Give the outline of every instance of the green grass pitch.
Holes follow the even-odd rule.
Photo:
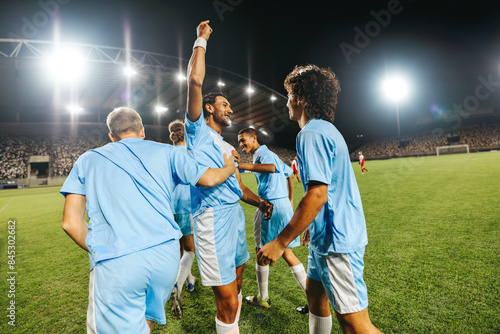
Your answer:
[[[385,333],[500,333],[500,152],[483,153],[398,159],[383,161],[367,161],[368,173],[361,176],[358,163],[353,164],[361,193],[366,217],[369,241],[365,256],[365,278],[368,288],[371,320]],[[53,188],[0,190],[0,315],[0,333],[84,333],[88,293],[88,256],[63,232],[60,226],[64,198]],[[280,260],[271,270],[269,287],[273,305],[268,311],[243,304],[239,326],[241,333],[308,333],[308,317],[294,311],[295,307],[305,304],[305,297],[294,280],[284,261]],[[191,294],[184,292],[184,319],[175,321],[170,315],[171,301],[166,304],[167,326],[155,326],[154,333],[215,333],[215,305],[211,288],[202,287],[198,282],[195,292]],[[15,327],[8,325],[8,264],[7,249],[9,220],[16,220],[16,250]],[[251,295],[257,292],[252,221],[255,208],[242,204],[246,214],[248,243],[251,256],[244,274],[243,295]],[[307,264],[307,248],[299,247],[294,250],[303,263]],[[242,177],[252,190],[256,188],[254,176],[247,174]],[[302,186],[296,182],[295,201],[296,206],[303,194]],[[341,333],[335,320],[332,333]],[[193,265],[193,273],[199,277],[197,266]]]

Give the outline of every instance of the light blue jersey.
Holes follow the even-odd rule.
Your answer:
[[[194,161],[183,151],[174,149],[171,145],[162,144],[135,138],[128,138],[115,143],[111,143],[97,149],[88,151],[79,158],[61,189],[62,195],[77,194],[86,196],[86,210],[89,218],[88,233],[85,241],[89,254],[91,269],[99,262],[129,254],[172,240],[181,238],[181,234],[173,216],[171,204],[171,196],[174,186],[179,183],[195,185],[207,169]]]
[[[268,149],[266,145],[262,145],[253,152],[253,164],[273,164],[276,168],[275,173],[259,173],[255,172],[254,174],[256,178],[258,186],[258,194],[262,199],[269,200],[278,199],[288,197],[287,181],[286,180],[293,172],[291,168],[284,164],[276,154]]]
[[[178,215],[183,214],[188,214],[192,213],[191,202],[191,185],[187,184],[179,184],[175,186],[172,197],[173,213]],[[182,152],[186,152],[186,146],[174,146],[174,150],[181,150]]]
[[[229,157],[234,147],[223,140],[222,136],[206,125],[202,114],[196,122],[191,122],[186,116],[185,121],[185,132],[187,151],[190,156],[200,164],[210,168],[220,168],[224,166],[224,161],[223,154],[226,153]],[[243,195],[235,175],[233,173],[226,181],[219,185],[211,188],[192,188],[192,199],[193,213],[196,217],[207,208],[228,204],[233,204],[238,202]]]
[[[311,119],[297,136],[297,152],[300,174],[303,181],[304,190],[309,182],[316,181],[328,185],[328,195],[327,202],[309,227],[310,235],[310,246],[313,251],[321,255],[326,255],[330,253],[349,253],[354,252],[367,244],[367,236],[366,225],[359,191],[349,157],[348,148],[340,132],[329,122],[317,119]]]

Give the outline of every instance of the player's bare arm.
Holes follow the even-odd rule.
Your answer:
[[[65,232],[82,248],[87,251],[88,251],[85,244],[85,240],[88,232],[88,226],[85,220],[85,213],[86,197],[82,195],[76,194],[67,194],[65,200],[62,222],[62,227]]]
[[[257,260],[262,263],[273,265],[282,255],[287,245],[303,232],[312,222],[327,201],[328,186],[326,184],[315,182],[310,182],[307,187],[306,192],[300,202],[290,222],[276,238],[262,247],[257,256]]]
[[[293,203],[294,185],[294,181],[293,177],[294,177],[293,173],[287,178],[288,196],[288,197],[291,203],[293,209]]]
[[[197,184],[197,186],[209,187],[213,187],[219,185],[225,181],[234,173],[236,169],[233,157],[231,156],[227,156],[224,152],[224,167],[220,168],[210,168],[202,175]]]
[[[202,86],[205,75],[205,49],[200,46],[194,49],[188,65],[187,73],[188,75],[188,87],[187,110],[188,115],[187,116],[190,121],[194,122],[199,119],[202,111],[202,103],[203,99],[202,94]],[[197,28],[197,37],[202,38],[207,42],[213,30],[209,25],[209,20],[200,23]]]
[[[240,161],[240,157],[239,153],[235,150],[232,150],[232,154],[235,158],[235,159],[238,164],[238,168],[244,170],[255,172],[264,173],[275,173],[276,169],[275,165],[273,164],[261,164],[241,163]]]
[[[238,181],[243,194],[241,200],[248,204],[258,207],[260,211],[264,214],[264,219],[267,220],[271,219],[273,208],[273,204],[266,200],[262,199],[253,193],[250,189],[245,186],[241,180],[240,172],[236,169],[235,174]]]

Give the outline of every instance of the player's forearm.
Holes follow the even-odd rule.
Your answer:
[[[193,122],[199,119],[202,111],[202,87],[205,75],[205,51],[202,47],[198,47],[194,49],[188,65],[188,99],[187,103],[188,119]]]
[[[241,163],[238,165],[240,169],[250,171],[262,173],[275,173],[276,169],[275,165],[271,164],[257,164],[245,163]]]
[[[240,187],[243,193],[241,200],[246,203],[256,207],[259,207],[261,200],[258,196],[254,194],[251,190],[244,185],[240,183]]]
[[[198,181],[197,186],[209,187],[213,187],[221,184],[225,181],[235,172],[234,167],[226,166],[222,168],[209,168],[202,176]]]
[[[293,216],[289,223],[277,237],[277,241],[284,247],[285,247],[303,232],[312,222],[327,201],[327,185],[319,187],[325,187],[319,189],[315,187],[311,190],[307,190],[297,207]]]
[[[88,231],[88,226],[84,220],[85,219],[68,220],[68,218],[65,219],[63,218],[62,226],[63,230],[67,233],[70,238],[84,250],[89,251],[86,247],[85,242]]]
[[[293,174],[287,178],[288,192],[288,196],[289,200],[293,203],[294,185]]]

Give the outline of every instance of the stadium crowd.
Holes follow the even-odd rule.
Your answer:
[[[28,157],[35,156],[49,156],[51,163],[51,177],[60,177],[68,175],[77,158],[87,150],[105,145],[110,140],[104,135],[97,136],[88,134],[75,137],[65,136],[17,136],[0,135],[0,180],[27,178]],[[459,144],[468,144],[471,151],[496,147],[500,146],[500,131],[498,122],[491,124],[474,125],[462,127],[457,133],[434,133],[430,131],[409,136],[379,140],[365,144],[355,152],[351,152],[351,161],[358,161],[358,151],[362,151],[366,158],[409,156],[414,155],[428,155],[435,154],[436,147],[448,145],[447,137],[456,135],[460,137]],[[297,152],[292,150],[270,145],[269,149],[277,154],[286,164],[290,165]],[[252,163],[252,155],[241,154],[241,162]],[[233,146],[238,147],[237,142],[231,142]]]
[[[366,144],[359,148],[356,152],[350,154],[352,161],[358,160],[358,151],[362,151],[365,158],[385,158],[418,155],[431,155],[436,153],[436,147],[452,144],[448,142],[448,137],[459,137],[459,142],[453,144],[468,144],[471,151],[478,151],[483,149],[494,148],[500,146],[500,132],[498,123],[493,123],[487,124],[486,123],[479,125],[473,125],[465,126],[454,132],[434,131],[428,131],[408,136],[396,137],[374,141]]]

